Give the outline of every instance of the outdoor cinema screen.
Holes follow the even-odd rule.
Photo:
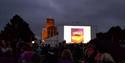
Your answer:
[[[90,41],[91,39],[91,26],[64,26],[64,40],[66,40],[66,43],[82,43],[80,42],[85,43],[86,43]]]

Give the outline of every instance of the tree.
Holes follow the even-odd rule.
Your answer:
[[[11,21],[7,24],[5,25],[7,26],[5,26],[3,31],[1,31],[0,35],[3,40],[9,41],[12,47],[15,48],[18,41],[21,40],[25,42],[25,43],[30,42],[32,42],[30,41],[34,39],[34,34],[29,27],[29,24],[23,20],[20,16],[16,15],[15,16],[14,15],[12,19],[9,20]]]
[[[124,52],[125,54],[125,48],[120,46],[120,45],[124,46],[125,44],[124,42],[125,38],[125,31],[123,30],[118,26],[114,27],[111,27],[108,32],[102,33],[103,32],[97,33],[97,34],[95,39],[91,40],[89,44],[94,44],[96,49],[97,49],[102,52],[107,52],[111,54],[112,56],[113,54],[113,56],[116,61],[120,61],[124,59],[125,59]]]

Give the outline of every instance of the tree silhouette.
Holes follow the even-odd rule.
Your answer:
[[[102,52],[107,52],[111,54],[112,56],[113,54],[113,56],[116,61],[120,61],[124,59],[125,59],[124,52],[125,54],[125,30],[123,30],[118,26],[114,27],[112,27],[109,29],[110,30],[104,33],[101,32],[96,34],[96,38],[92,40],[91,40],[89,44],[94,44],[94,45],[96,48],[97,49]],[[122,48],[121,46],[122,44]]]
[[[20,16],[16,15],[14,16],[12,17],[14,18],[10,19],[10,21],[7,25],[6,23],[6,27],[5,25],[3,32],[2,30],[0,34],[1,39],[8,41],[9,41],[12,47],[15,48],[18,41],[21,40],[25,42],[25,43],[30,42],[32,42],[30,41],[34,39],[34,33],[30,30],[29,25],[28,23],[23,20]]]

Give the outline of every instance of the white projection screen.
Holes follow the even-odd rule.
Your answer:
[[[88,43],[91,39],[91,26],[64,26],[64,40],[66,40],[66,43],[82,43],[80,42],[84,43]]]

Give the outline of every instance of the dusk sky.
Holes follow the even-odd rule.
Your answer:
[[[56,25],[64,25],[68,24],[72,25],[90,25],[94,26],[91,28],[97,28],[98,31],[96,32],[106,32],[109,28],[113,26],[118,26],[116,25],[123,27],[121,28],[125,28],[125,0],[0,0],[0,30],[9,22],[12,17],[16,14],[20,15],[26,22],[28,22],[31,29],[37,36],[40,36],[40,33],[42,29],[43,24],[44,24],[47,17],[53,17],[55,19]]]

